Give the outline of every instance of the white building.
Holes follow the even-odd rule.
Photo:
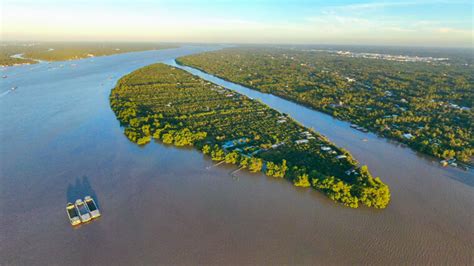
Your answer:
[[[298,144],[308,143],[310,141],[306,139],[302,139],[300,140],[296,140],[295,143]]]

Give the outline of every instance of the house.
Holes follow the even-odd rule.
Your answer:
[[[414,136],[413,135],[409,133],[406,133],[402,135],[404,138],[408,139],[412,139]]]
[[[238,138],[240,139],[230,140],[226,142],[222,145],[222,148],[225,149],[231,148],[237,145],[243,144],[248,142],[249,141],[245,138]]]
[[[352,168],[346,171],[345,172],[346,175],[350,175],[353,174],[357,175],[359,173],[357,173],[355,168]]]
[[[306,139],[302,139],[300,140],[296,140],[295,143],[298,144],[308,143],[310,141]]]
[[[343,106],[339,104],[337,104],[332,103],[328,105],[332,108],[337,108]]]
[[[335,157],[338,159],[343,159],[348,157],[345,155],[339,155]]]
[[[274,149],[279,147],[280,146],[284,145],[284,142],[282,142],[275,144],[271,145],[271,149],[272,147]]]
[[[332,149],[332,148],[327,146],[323,146],[322,148],[321,146],[321,150],[326,151],[331,151]]]
[[[262,151],[262,149],[258,149],[254,151],[249,155],[253,156]]]
[[[460,109],[460,106],[456,104],[451,103],[449,104],[451,108],[458,109]]]
[[[234,147],[235,145],[234,141],[229,141],[225,142],[222,146],[223,149],[226,149]]]

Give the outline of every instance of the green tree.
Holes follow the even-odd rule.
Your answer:
[[[224,152],[219,146],[215,145],[211,152],[211,159],[215,161],[220,161],[224,160]]]
[[[288,168],[287,166],[287,162],[284,158],[282,161],[282,164],[280,166],[276,166],[275,169],[274,175],[272,176],[282,178],[284,177],[286,173]]]
[[[293,180],[295,186],[302,187],[307,187],[311,186],[308,175],[305,173],[302,174],[297,176],[294,181]]]
[[[266,162],[266,174],[269,176],[274,176],[275,164],[273,162],[269,161],[270,162]]]
[[[240,167],[246,169],[244,168],[248,168],[250,160],[248,157],[242,156],[241,156],[239,164]]]
[[[225,157],[225,162],[231,164],[237,164],[239,161],[239,155],[236,151],[232,151],[232,152],[226,154]]]
[[[203,146],[202,150],[203,154],[207,155],[208,154],[210,153],[211,148],[210,146],[206,144],[206,145]]]
[[[151,138],[150,136],[146,136],[141,138],[140,137],[137,141],[137,144],[140,145],[144,145],[150,142]]]
[[[252,157],[251,157],[249,165],[249,170],[252,172],[258,172],[262,170],[263,162],[260,158]]]
[[[173,135],[169,133],[166,133],[162,135],[162,139],[163,143],[170,144],[172,144],[174,139]]]

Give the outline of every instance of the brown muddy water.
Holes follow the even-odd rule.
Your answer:
[[[181,149],[154,142],[141,148],[127,140],[109,106],[108,96],[117,79],[134,69],[159,61],[174,64],[175,57],[220,48],[191,46],[174,49],[134,53],[74,61],[4,68],[0,74],[9,76],[0,83],[0,264],[14,265],[53,264],[234,264],[441,264],[472,265],[474,244],[474,174],[457,169],[440,167],[438,163],[396,143],[351,129],[348,124],[273,96],[256,92],[191,69],[193,73],[262,101],[329,137],[332,141],[352,152],[361,163],[367,164],[373,173],[380,176],[391,187],[392,201],[386,210],[350,209],[336,204],[315,190],[297,188],[288,182],[241,171],[235,179],[228,174],[236,168],[224,165],[207,169],[213,163],[193,149]],[[88,195],[94,195],[103,215],[100,219],[73,229],[67,219],[65,207],[67,202]]]

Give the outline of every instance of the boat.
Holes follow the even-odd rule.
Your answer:
[[[87,222],[91,220],[91,216],[89,212],[89,210],[87,206],[81,199],[77,199],[75,203],[75,206],[79,214],[80,218],[82,222]]]
[[[97,206],[97,205],[94,200],[91,196],[86,196],[84,199],[84,201],[86,204],[88,208],[92,219],[97,218],[101,216],[101,214]]]
[[[3,75],[2,78],[7,78],[8,76],[7,75]]]
[[[81,223],[81,219],[80,218],[77,210],[73,204],[69,202],[68,204],[67,202],[67,206],[66,208],[67,212],[71,225],[77,225]]]
[[[13,91],[17,89],[19,87],[15,86],[10,89]]]

